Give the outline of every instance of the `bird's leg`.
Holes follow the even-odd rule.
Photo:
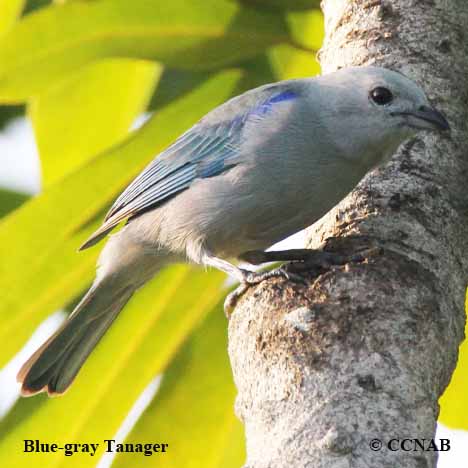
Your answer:
[[[277,269],[264,272],[255,272],[243,269],[240,268],[222,259],[208,255],[203,256],[203,262],[205,265],[214,267],[226,273],[240,282],[239,287],[228,295],[224,303],[224,311],[228,319],[239,299],[250,286],[257,284],[269,278],[282,276],[290,280],[304,282],[303,278],[295,274],[282,269]]]
[[[205,254],[202,259],[202,264],[213,267],[222,271],[239,281],[241,283],[245,281],[246,274],[253,273],[242,269],[220,258]]]
[[[283,277],[289,280],[305,284],[305,280],[299,273],[313,269],[328,269],[334,265],[342,265],[353,262],[361,262],[370,256],[380,252],[380,248],[372,248],[353,254],[347,255],[310,249],[294,249],[282,251],[248,251],[239,256],[240,259],[255,265],[270,262],[277,262],[286,261],[291,263],[269,271],[257,272],[242,269],[220,258],[206,255],[203,259],[203,263],[216,268],[226,273],[240,282],[239,287],[228,295],[224,303],[225,315],[229,317],[239,299],[249,287],[271,278],[278,277]]]

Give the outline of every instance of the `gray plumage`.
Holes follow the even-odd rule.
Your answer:
[[[62,393],[70,384],[88,355],[136,289],[152,278],[157,271],[167,264],[187,261],[219,268],[242,282],[247,281],[248,273],[229,262],[230,258],[240,258],[247,252],[263,251],[276,242],[314,223],[350,192],[368,171],[391,156],[403,141],[421,129],[447,129],[448,125],[442,115],[431,107],[423,91],[413,82],[401,74],[377,67],[347,68],[335,73],[315,78],[285,81],[260,87],[233,99],[212,111],[151,162],[114,203],[100,229],[82,247],[92,246],[123,220],[128,220],[127,224],[109,239],[100,256],[97,276],[90,290],[61,328],[26,362],[18,376],[24,396],[46,390],[50,394]]]

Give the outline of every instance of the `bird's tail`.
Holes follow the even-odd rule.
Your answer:
[[[45,391],[50,395],[62,394],[69,387],[88,356],[133,294],[135,288],[131,286],[122,287],[118,288],[114,281],[104,280],[94,284],[80,302],[66,321],[28,360],[22,367],[18,374],[17,379],[22,385],[21,392],[23,396],[30,396],[40,392]]]

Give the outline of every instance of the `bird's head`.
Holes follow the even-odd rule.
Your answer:
[[[413,81],[400,73],[379,67],[352,67],[321,77],[322,82],[330,92],[331,107],[336,125],[334,130],[344,155],[352,159],[358,158],[372,166],[381,162],[393,154],[401,143],[421,130],[438,131],[448,131],[450,127],[445,117],[431,105],[423,90]]]

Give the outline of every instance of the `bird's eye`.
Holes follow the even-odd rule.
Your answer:
[[[388,89],[384,87],[376,87],[371,91],[370,96],[373,101],[378,105],[384,105],[388,104],[393,100],[393,96],[392,92]]]

